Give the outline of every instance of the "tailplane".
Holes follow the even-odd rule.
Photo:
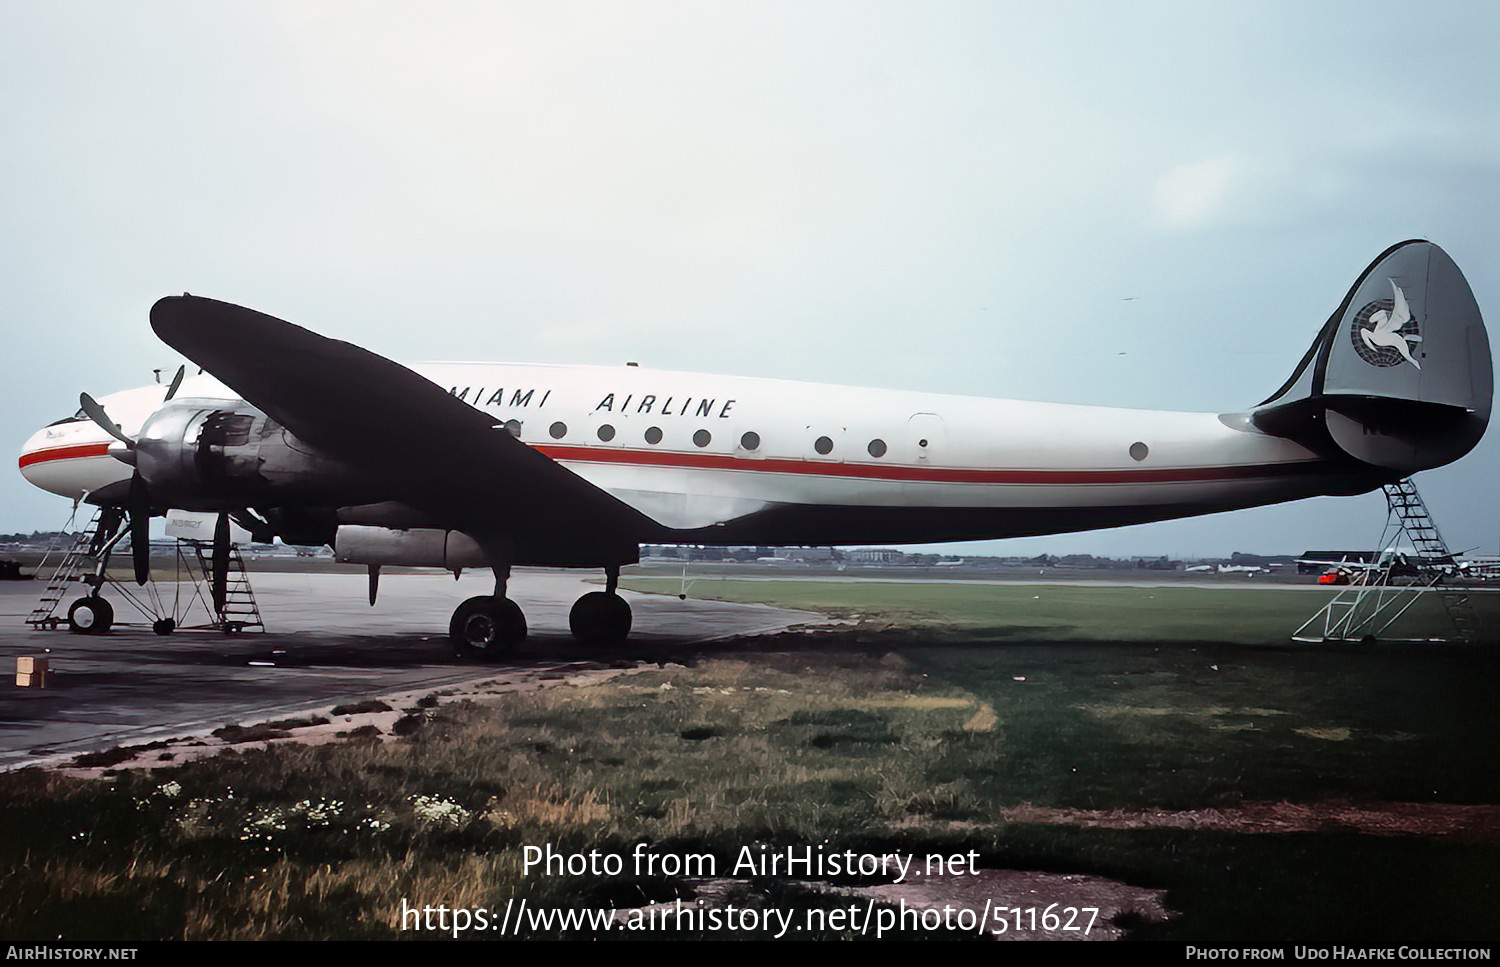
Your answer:
[[[1476,445],[1487,426],[1494,387],[1488,340],[1477,303],[1462,273],[1448,255],[1431,242],[1412,240],[1390,247],[1364,271],[1285,385],[1250,413],[1255,425],[1266,432],[1291,438],[1323,453],[1342,454],[1403,476],[1457,460]]]

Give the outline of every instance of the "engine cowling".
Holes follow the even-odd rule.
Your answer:
[[[437,528],[416,528],[402,529],[356,524],[341,524],[338,528],[335,549],[336,558],[339,562],[372,565],[425,566],[452,569],[489,566],[489,560],[475,540],[462,532]]]
[[[136,467],[149,485],[153,503],[194,510],[215,510],[249,506],[273,507],[288,504],[336,506],[367,501],[372,496],[356,470],[309,447],[259,410],[245,403],[225,405],[222,401],[182,400],[163,406],[142,425],[136,448]]]

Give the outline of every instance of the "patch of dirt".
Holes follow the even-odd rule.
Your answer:
[[[1129,923],[1162,922],[1173,916],[1163,904],[1164,890],[1148,889],[1096,876],[1008,870],[977,870],[970,874],[925,875],[914,868],[902,882],[868,887],[842,887],[819,881],[788,881],[792,885],[814,893],[849,898],[862,910],[870,900],[894,909],[887,919],[850,918],[850,926],[874,938],[878,929],[900,931],[972,928],[976,936],[999,940],[1121,940]],[[613,919],[627,922],[644,914],[668,919],[685,907],[695,910],[766,903],[764,883],[732,878],[684,880],[691,895],[683,900],[616,909]],[[792,925],[807,923],[800,915],[793,915]]]
[[[1291,730],[1295,733],[1307,737],[1327,741],[1348,741],[1352,736],[1352,731],[1346,727],[1330,727],[1326,728],[1304,727]]]
[[[903,906],[909,910],[971,910],[976,922],[989,918],[980,931],[997,940],[1119,940],[1124,934],[1123,922],[1166,921],[1172,915],[1163,904],[1164,890],[1153,890],[1097,876],[1026,871],[980,869],[969,875],[923,875],[914,870],[904,882],[847,890],[851,894]]]
[[[988,703],[981,703],[977,712],[963,724],[962,728],[967,731],[984,732],[993,731],[999,721],[996,712]]]
[[[1005,822],[1112,829],[1177,829],[1227,831],[1241,833],[1280,833],[1344,831],[1387,836],[1453,837],[1476,842],[1500,842],[1500,805],[1456,805],[1452,804],[1327,802],[1317,803],[1261,802],[1247,803],[1233,809],[1171,810],[1133,809],[1097,810],[1057,808],[1027,804],[1002,811],[1001,817]]]
[[[414,731],[425,719],[425,713],[447,702],[484,702],[516,690],[591,684],[634,670],[639,666],[616,668],[590,664],[543,675],[520,673],[502,678],[481,678],[433,691],[422,689],[391,693],[358,703],[308,709],[302,718],[243,722],[226,725],[208,734],[191,735],[176,739],[115,748],[102,753],[89,753],[53,763],[38,763],[62,774],[80,778],[104,778],[118,771],[173,766],[233,749],[264,748],[273,744],[294,743],[310,745],[354,741],[388,741]]]

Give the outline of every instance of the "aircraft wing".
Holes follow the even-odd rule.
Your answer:
[[[152,328],[164,342],[198,364],[304,442],[388,485],[393,498],[427,514],[522,562],[591,564],[634,559],[637,544],[661,529],[657,523],[518,440],[501,424],[408,368],[352,344],[327,338],[269,315],[219,301],[185,295],[160,299],[151,310]]]

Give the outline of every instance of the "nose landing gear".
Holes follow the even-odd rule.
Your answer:
[[[69,609],[67,619],[70,631],[82,634],[105,634],[110,628],[113,621],[113,608],[102,596],[90,595],[74,602]]]

